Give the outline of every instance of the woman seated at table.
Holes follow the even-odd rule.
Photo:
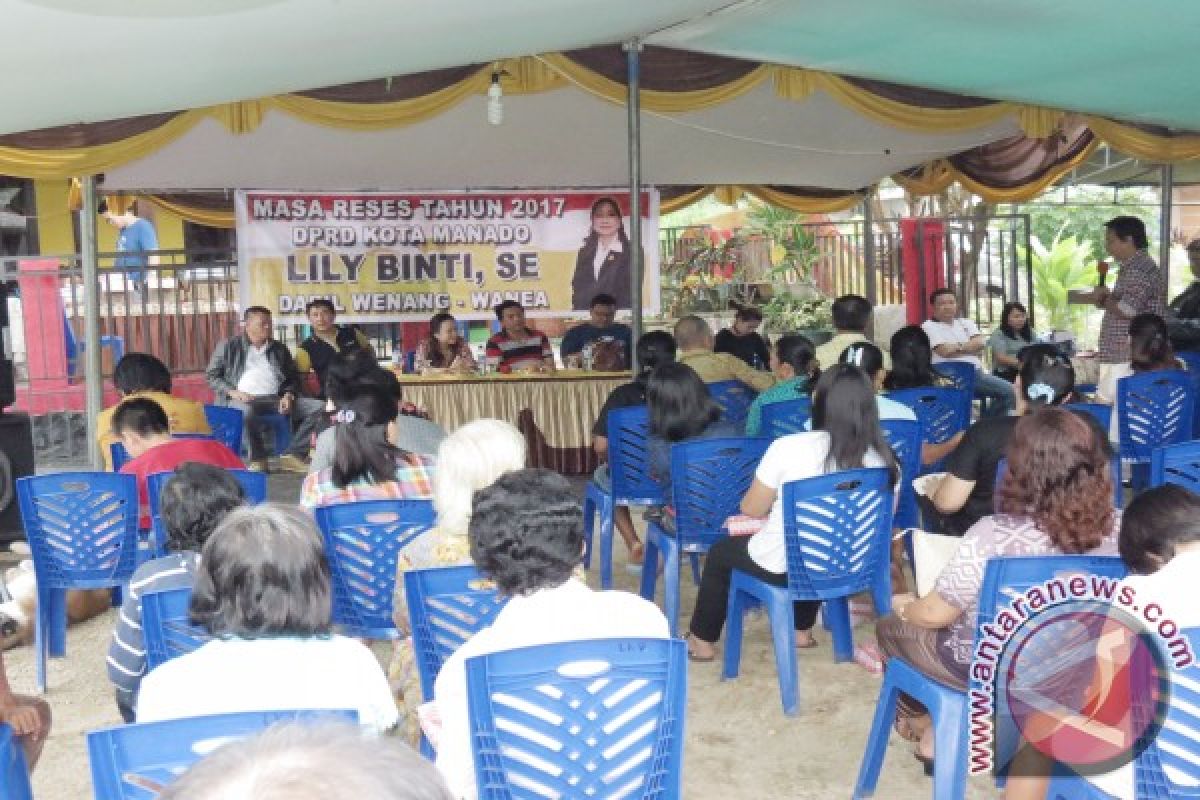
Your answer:
[[[706,385],[692,368],[682,363],[672,362],[659,367],[652,372],[647,381],[646,398],[649,420],[648,460],[651,478],[660,484],[669,503],[671,490],[670,453],[672,445],[694,440],[718,438],[738,438],[743,436],[743,426],[722,419],[720,408],[712,398]]]
[[[745,435],[758,436],[761,430],[762,409],[765,405],[810,396],[813,383],[819,374],[819,364],[815,356],[815,345],[803,335],[794,334],[781,337],[770,351],[769,360],[770,368],[778,380],[774,385],[758,394],[748,411],[745,426]]]
[[[466,661],[476,656],[535,645],[606,638],[667,638],[669,633],[663,612],[650,602],[625,591],[594,591],[575,575],[583,554],[583,519],[577,493],[565,478],[544,469],[527,469],[501,476],[494,484],[475,493],[469,531],[471,557],[481,573],[495,582],[498,592],[511,598],[488,626],[468,639],[444,664],[435,681],[435,700],[442,723],[436,762],[456,798],[476,797],[465,668]],[[582,791],[567,796],[585,796]]]
[[[356,390],[356,395],[337,412],[333,463],[331,467],[309,474],[302,484],[300,505],[309,510],[322,506],[355,501],[393,498],[426,499],[431,496],[435,460],[429,456],[411,452],[396,446],[396,422],[400,407],[394,394],[380,387],[361,385]]]
[[[762,529],[751,536],[732,536],[718,541],[708,552],[687,639],[690,659],[698,661],[712,661],[725,621],[733,569],[780,587],[787,584],[787,568],[783,520],[782,488],[785,483],[824,475],[831,472],[866,467],[887,467],[893,487],[900,478],[899,468],[880,428],[873,387],[865,373],[856,367],[840,363],[822,373],[813,394],[813,431],[780,437],[770,444],[741,503],[741,513],[753,517],[768,517]],[[795,603],[796,647],[807,648],[817,645],[811,632],[819,606],[817,602]]]
[[[1040,408],[1018,420],[1008,453],[1008,468],[1001,487],[995,514],[983,517],[966,532],[954,556],[942,570],[931,593],[919,599],[901,594],[893,600],[893,614],[877,622],[878,645],[886,657],[898,657],[940,683],[965,690],[973,647],[979,594],[987,561],[994,557],[1097,553],[1114,551],[1119,518],[1113,507],[1113,489],[1107,446],[1101,433],[1083,417],[1062,409]],[[901,696],[895,728],[907,740],[919,743],[917,758],[927,763],[934,757],[932,725],[924,709],[909,697]],[[1021,378],[1029,367],[1028,359],[1022,367]]]
[[[449,313],[441,312],[432,317],[429,324],[429,335],[418,343],[414,357],[414,370],[423,375],[429,375],[451,373],[470,373],[476,371],[477,365],[468,342],[459,333],[455,318]]]
[[[650,374],[658,367],[675,361],[677,348],[674,336],[664,331],[653,331],[641,335],[636,346],[637,361],[640,371],[633,381],[614,388],[604,403],[592,428],[592,448],[601,462],[593,474],[593,481],[606,492],[611,489],[611,478],[608,462],[609,444],[607,436],[607,425],[610,412],[618,409],[646,405],[646,387]],[[635,531],[629,507],[620,504],[613,509],[614,524],[629,551],[629,563],[641,564],[644,554],[643,545]]]
[[[230,511],[202,548],[190,605],[190,620],[214,637],[198,649],[160,665],[143,679],[138,701],[137,722],[144,722],[237,712],[300,709],[351,709],[357,711],[360,725],[380,733],[394,727],[398,715],[384,674],[372,652],[359,641],[333,633],[331,578],[321,536],[311,518],[296,509],[273,503]]]
[[[1015,380],[1019,366],[1018,357],[1022,350],[1034,343],[1035,337],[1028,320],[1027,309],[1020,302],[1009,302],[1003,307],[1000,326],[989,337],[988,344],[992,357],[994,375],[1010,382]]]
[[[933,387],[953,387],[953,382],[934,368],[932,364],[932,348],[927,334],[921,326],[910,325],[897,330],[890,342],[891,370],[883,381],[883,388],[887,391]],[[924,442],[922,446],[922,464],[932,464],[944,458],[956,448],[962,437],[960,433],[941,443]]]
[[[397,556],[397,578],[393,606],[393,619],[398,629],[405,632],[410,630],[403,574],[409,570],[471,563],[468,533],[474,493],[493,484],[500,476],[525,468],[527,448],[524,436],[510,423],[493,419],[481,419],[463,425],[443,440],[437,454],[438,467],[433,478],[433,504],[437,514],[436,527],[413,541]],[[416,709],[426,698],[422,698],[410,636],[396,642],[388,672],[410,741],[417,739]]]

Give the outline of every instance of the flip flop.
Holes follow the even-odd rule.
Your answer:
[[[708,663],[714,661],[716,657],[715,653],[710,656],[700,656],[694,653],[690,646],[687,649],[687,656],[689,660],[698,663]],[[689,631],[683,637],[685,642],[689,642],[695,638]]]

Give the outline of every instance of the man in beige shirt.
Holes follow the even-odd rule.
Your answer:
[[[765,390],[776,382],[773,373],[756,370],[737,357],[728,353],[713,353],[714,336],[707,322],[698,316],[690,315],[682,318],[675,325],[674,334],[679,351],[678,361],[691,367],[706,384],[732,380],[737,380],[757,391]]]
[[[836,334],[831,340],[816,349],[816,356],[822,369],[826,369],[837,363],[843,351],[851,345],[861,342],[872,343],[866,333],[872,314],[872,306],[866,298],[853,294],[837,297],[830,308]],[[884,370],[891,370],[890,359],[886,348],[880,348],[883,352]]]

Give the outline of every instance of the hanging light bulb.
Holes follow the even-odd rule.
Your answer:
[[[503,91],[500,82],[500,72],[492,72],[491,83],[487,93],[488,98],[487,105],[487,118],[489,123],[494,126],[502,125],[504,112],[502,103]]]

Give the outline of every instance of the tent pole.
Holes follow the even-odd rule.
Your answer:
[[[88,454],[93,470],[104,469],[96,433],[96,423],[103,406],[102,349],[100,345],[100,315],[98,265],[96,179],[92,174],[82,178],[82,205],[80,225],[81,241],[82,293],[84,306],[85,384]]]
[[[873,306],[877,304],[877,291],[875,269],[876,252],[874,234],[874,214],[872,206],[873,187],[869,187],[864,197],[862,209],[863,219],[863,231],[862,250],[864,265],[864,289],[867,298]]]
[[[1160,248],[1159,265],[1162,273],[1164,287],[1169,286],[1170,276],[1170,259],[1172,234],[1173,178],[1173,164],[1165,164],[1161,166],[1160,191]]]
[[[640,52],[642,48],[640,40],[633,39],[623,44],[627,63],[627,89],[629,184],[630,200],[631,282],[632,341],[635,345],[643,332],[643,301],[642,296],[644,260],[641,244],[640,197],[641,187],[640,132]],[[630,362],[635,375],[639,370],[635,346],[630,354]]]

